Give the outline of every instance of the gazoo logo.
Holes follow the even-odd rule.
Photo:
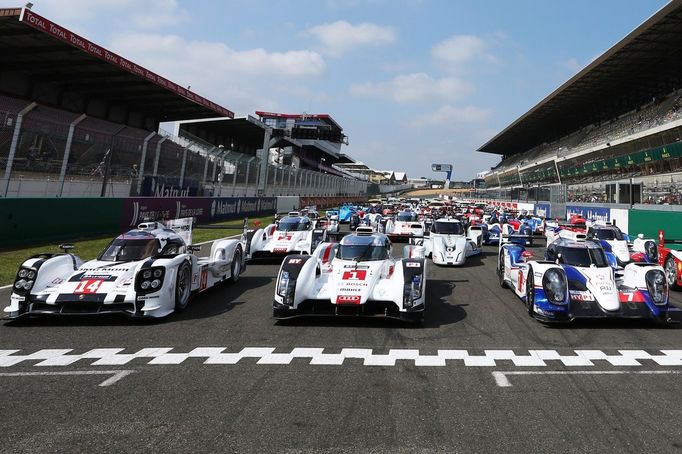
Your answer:
[[[343,275],[342,276],[342,280],[365,280],[366,278],[367,271],[365,270],[351,270],[349,271],[344,271]]]

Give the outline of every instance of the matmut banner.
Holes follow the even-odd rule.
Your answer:
[[[131,197],[123,200],[123,209],[120,223],[123,230],[127,230],[135,227],[140,223],[146,221],[177,219],[190,217],[195,218],[198,223],[210,223],[214,222],[275,214],[277,202],[277,197],[244,197],[226,198],[192,197],[163,198],[147,197]]]
[[[230,118],[235,117],[232,112],[176,84],[171,81],[132,62],[96,44],[37,14],[24,7],[19,21],[44,32],[83,51],[135,75],[146,79],[161,87]]]

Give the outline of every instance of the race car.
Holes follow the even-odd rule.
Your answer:
[[[463,265],[468,257],[481,254],[480,242],[478,243],[467,236],[464,225],[459,220],[446,218],[441,218],[433,222],[429,236],[424,238],[423,244],[425,248],[426,256],[431,258],[434,264],[443,265]]]
[[[312,221],[306,216],[300,216],[298,212],[290,212],[288,216],[283,217],[276,223],[270,225],[263,229],[247,231],[247,258],[251,259],[284,256],[289,254],[312,253],[319,243],[326,240],[327,230],[322,228],[316,229]]]
[[[484,238],[484,244],[489,245],[497,245],[500,241],[505,242],[507,241],[507,236],[514,233],[514,229],[510,224],[504,223],[494,223],[488,226],[488,233],[487,238]]]
[[[424,234],[424,227],[422,223],[418,221],[416,213],[409,211],[403,211],[397,214],[396,219],[388,219],[385,226],[384,231],[386,235],[393,240],[401,239],[407,241],[411,237],[422,237]]]
[[[192,252],[200,249],[188,245],[191,241],[191,218],[189,235],[181,234],[159,222],[147,222],[117,237],[106,246],[96,259],[85,262],[70,252],[73,246],[62,244],[63,254],[48,253],[35,255],[22,263],[16,275],[9,305],[4,308],[4,319],[14,319],[26,316],[118,313],[134,317],[163,317],[186,307],[192,295],[202,292],[224,281],[236,282],[246,266],[243,239],[224,239],[213,242],[209,256],[198,257]]]
[[[678,290],[682,287],[682,251],[670,248],[666,245],[673,244],[682,244],[682,240],[676,240],[666,239],[664,230],[660,230],[658,233],[658,263],[664,267],[668,285],[672,288]]]
[[[351,217],[356,211],[356,207],[351,205],[345,205],[341,206],[338,211],[339,211],[339,222],[343,223],[347,223],[351,221]]]
[[[405,245],[404,254],[412,258],[394,259],[391,254],[391,242],[386,235],[374,232],[369,227],[359,227],[356,232],[343,237],[340,243],[321,243],[312,256],[304,255],[292,255],[285,258],[278,273],[273,304],[273,316],[277,319],[286,319],[303,316],[348,316],[387,317],[418,323],[423,320],[425,307],[426,273],[423,246]]]
[[[608,224],[590,224],[586,233],[586,238],[600,242],[605,251],[613,253],[616,258],[619,265],[622,266],[632,261],[630,249],[628,242],[628,238],[617,226]]]
[[[529,315],[543,322],[569,322],[579,318],[636,318],[666,321],[668,316],[668,289],[663,268],[657,265],[631,263],[618,273],[615,269],[615,257],[604,250],[599,242],[558,238],[546,249],[544,261],[530,260],[533,254],[520,245],[513,243],[513,236],[507,244],[501,244],[498,257],[498,274],[501,287],[510,287],[525,304]]]

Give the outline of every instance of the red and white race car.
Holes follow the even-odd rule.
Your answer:
[[[349,316],[386,317],[415,322],[422,322],[425,307],[426,273],[423,246],[405,245],[403,255],[411,258],[395,259],[391,256],[391,243],[386,235],[374,232],[370,227],[358,227],[355,233],[345,236],[340,243],[322,243],[312,255],[291,255],[285,258],[279,271],[274,295],[273,314],[276,319],[284,319],[303,316]]]
[[[283,256],[302,253],[311,254],[319,243],[326,240],[327,229],[321,228],[315,228],[315,223],[306,216],[302,216],[297,212],[290,212],[289,214],[263,229],[247,231],[247,259]]]

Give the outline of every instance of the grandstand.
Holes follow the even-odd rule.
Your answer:
[[[0,197],[31,196],[95,196],[164,195],[158,191],[172,190],[185,195],[254,195],[267,193],[271,195],[330,195],[357,194],[366,190],[367,185],[337,172],[329,165],[316,167],[307,163],[305,152],[301,157],[304,163],[296,168],[268,161],[268,150],[264,151],[262,121],[235,120],[231,111],[155,73],[82,37],[26,8],[0,9]],[[231,135],[228,148],[218,146],[215,140],[184,134],[180,136],[159,130],[160,123],[204,119],[209,118],[241,124]],[[342,153],[336,152],[336,160],[349,160]]]
[[[487,196],[532,200],[552,199],[556,202],[577,201],[624,203],[678,203],[682,186],[682,7],[682,0],[673,0],[632,32],[481,147],[479,151],[502,155],[502,161],[485,174]]]

